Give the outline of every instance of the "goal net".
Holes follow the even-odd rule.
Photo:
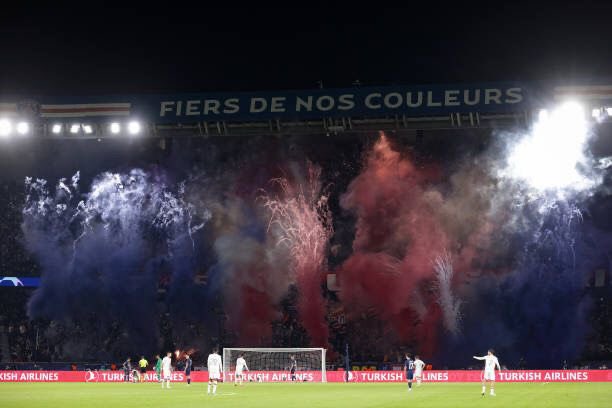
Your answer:
[[[326,350],[322,348],[223,348],[223,375],[224,381],[233,382],[235,378],[236,362],[242,353],[249,370],[243,372],[243,380],[247,382],[326,382]]]

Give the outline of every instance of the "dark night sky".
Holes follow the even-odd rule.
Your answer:
[[[569,7],[557,2],[547,6],[516,2],[496,1],[485,7],[471,1],[452,8],[436,1],[426,7],[376,9],[364,7],[355,2],[349,7],[303,8],[197,8],[169,3],[162,7],[141,5],[132,7],[79,6],[58,6],[4,5],[0,18],[0,94],[88,94],[189,91],[219,91],[312,88],[320,78],[326,87],[348,86],[356,78],[367,84],[459,82],[516,79],[559,79],[612,77],[612,2],[574,2]]]

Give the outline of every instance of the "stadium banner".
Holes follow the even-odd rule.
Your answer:
[[[612,78],[600,78],[578,84],[555,81],[517,81],[447,84],[378,86],[249,92],[224,92],[68,97],[13,98],[0,100],[0,115],[37,118],[47,122],[85,120],[89,122],[122,121],[128,118],[155,124],[194,124],[204,122],[255,122],[279,120],[284,121],[347,117],[358,119],[372,117],[441,117],[456,113],[511,114],[545,108],[564,100],[579,100],[598,104],[612,102]]]
[[[208,121],[238,121],[285,120],[299,120],[327,117],[366,117],[392,115],[403,115],[410,117],[441,116],[456,112],[512,113],[527,109],[529,91],[525,85],[517,82],[450,85],[392,86],[269,92],[248,93],[192,94],[183,94],[149,97],[133,101],[131,105],[131,115],[146,117],[157,123],[182,123]]]
[[[336,117],[352,117],[357,118],[395,116],[418,117],[446,116],[452,113],[515,113],[530,109],[532,100],[542,100],[540,87],[530,83],[514,82],[498,82],[494,83],[378,86],[278,91],[248,92],[192,93],[82,97],[60,98],[46,97],[13,103],[18,116],[36,117],[49,122],[83,120],[94,122],[131,118],[155,124],[188,124],[223,121],[234,122],[252,122],[274,120],[303,120]]]
[[[496,373],[497,381],[505,382],[612,382],[612,370],[504,370]],[[0,382],[125,382],[123,371],[0,371]],[[368,383],[383,382],[406,382],[405,373],[401,371],[352,371],[347,373],[343,371],[327,371],[326,376],[328,382],[360,382]],[[423,372],[423,382],[481,382],[483,372],[478,370],[458,370],[440,371],[428,370]],[[286,371],[251,371],[245,373],[245,382],[291,382],[291,375]],[[308,382],[321,381],[321,371],[297,371],[296,380],[300,382]],[[208,382],[208,371],[193,371],[191,375],[192,382]],[[182,382],[187,380],[183,371],[175,371],[172,376],[172,382]],[[145,382],[158,382],[156,373],[151,371],[145,374]],[[226,376],[226,382],[234,382],[234,376],[232,372]],[[133,382],[138,380],[138,374],[130,374],[128,379]]]

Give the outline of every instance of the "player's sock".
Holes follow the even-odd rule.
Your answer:
[[[490,395],[495,396],[495,393],[493,388],[491,388],[490,391]]]
[[[215,384],[213,384],[213,394],[216,394],[217,385]]]
[[[209,395],[211,391],[211,383],[209,382],[207,392]]]
[[[410,389],[411,391],[412,386],[412,382],[408,382],[409,391]]]
[[[486,387],[484,384],[482,387],[482,395],[484,395],[486,391]]]
[[[188,380],[187,378],[187,384],[190,385],[191,381],[190,377]]]

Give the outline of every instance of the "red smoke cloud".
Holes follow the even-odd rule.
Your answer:
[[[341,290],[341,298],[350,317],[367,310],[378,315],[380,320],[389,325],[398,340],[405,341],[415,341],[424,355],[433,347],[440,320],[440,310],[430,289],[434,276],[433,259],[449,249],[450,240],[438,213],[442,198],[438,192],[428,189],[428,184],[437,180],[437,171],[418,169],[409,158],[392,149],[389,140],[382,134],[368,155],[363,171],[352,181],[346,193],[341,199],[341,206],[357,216],[353,254],[346,260],[338,274]]]

